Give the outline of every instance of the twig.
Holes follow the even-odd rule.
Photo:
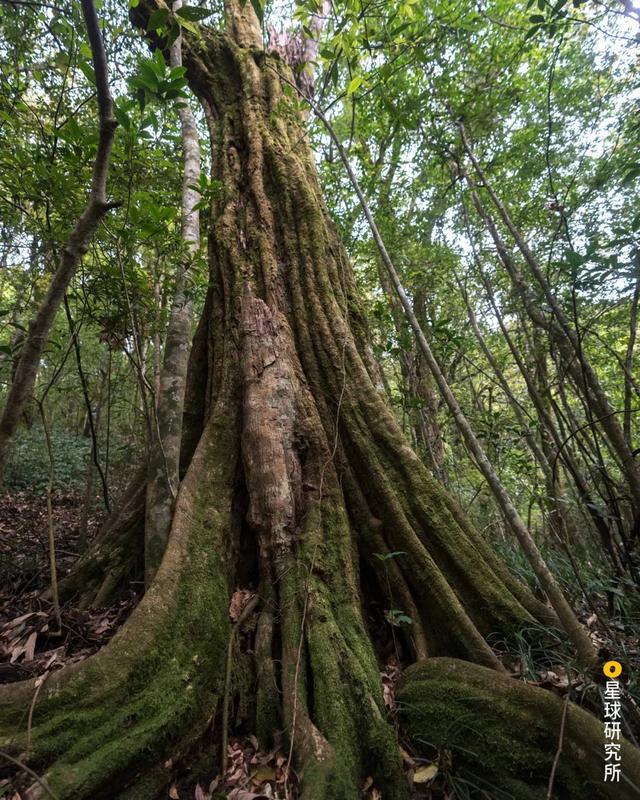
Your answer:
[[[105,476],[99,459],[96,426],[86,378],[83,370],[80,346],[78,335],[80,325],[76,326],[71,313],[67,295],[65,294],[63,301],[67,320],[74,347],[77,368],[87,413],[92,443],[91,453],[91,457],[101,479],[105,508],[107,512],[111,511],[109,499],[109,494]]]
[[[558,745],[551,771],[547,791],[546,800],[552,800],[553,786],[556,772],[562,751],[566,718],[568,709],[569,699],[569,694],[567,693],[565,697],[559,735]]]
[[[55,534],[53,516],[52,497],[54,478],[54,458],[50,430],[48,425],[43,401],[39,401],[38,404],[41,416],[46,441],[49,463],[49,476],[47,492],[48,539],[52,601],[58,630],[55,635],[60,635],[62,631],[62,622],[59,598],[55,544]]]
[[[59,798],[49,787],[45,780],[39,776],[39,775],[20,760],[11,756],[4,751],[0,751],[0,757],[2,757],[26,772],[46,791],[52,800],[59,800]]]
[[[48,668],[36,681],[36,688],[30,705],[27,723],[27,743],[26,752],[29,754],[31,747],[32,725],[34,712],[38,697],[43,686],[50,674]]]

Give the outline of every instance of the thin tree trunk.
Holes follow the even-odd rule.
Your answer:
[[[516,399],[502,370],[495,357],[489,348],[479,327],[475,311],[470,301],[466,290],[458,276],[456,275],[456,280],[467,309],[468,317],[475,337],[480,347],[491,367],[505,396],[509,403],[531,452],[546,478],[550,481],[552,480],[552,470],[549,461],[530,430],[530,425],[523,412],[521,405]]]
[[[185,253],[176,268],[174,297],[166,336],[163,365],[159,382],[160,388],[154,413],[150,446],[145,525],[145,585],[149,586],[157,571],[165,551],[180,479],[179,473],[182,426],[193,312],[193,303],[186,286],[188,269],[192,266],[200,248],[199,212],[195,207],[201,196],[194,187],[198,185],[200,173],[200,151],[196,121],[193,113],[185,102],[175,104],[180,121],[184,162],[182,193],[182,236]],[[171,48],[170,63],[172,68],[182,67],[182,37],[180,33]],[[181,0],[176,0],[173,5],[174,12],[181,7]]]
[[[447,479],[444,467],[444,451],[441,433],[437,418],[437,398],[431,386],[429,386],[430,375],[426,369],[419,349],[414,347],[402,351],[399,358],[401,372],[405,387],[412,400],[421,400],[422,404],[417,408],[412,404],[408,414],[415,441],[424,451],[429,466],[436,478],[446,485]],[[382,264],[379,262],[379,273],[380,283],[391,310],[397,335],[401,336],[403,332],[403,311]]]
[[[100,476],[105,509],[110,512],[109,491],[105,476],[99,458],[97,433],[96,428],[97,423],[93,411],[86,378],[83,370],[79,338],[79,328],[74,323],[66,294],[63,299],[65,311],[74,349],[78,374],[86,409],[87,423],[91,436],[91,454],[95,468]]]
[[[89,408],[87,413],[91,416],[93,424],[91,428],[92,433],[90,454],[87,463],[84,499],[80,518],[78,539],[81,552],[86,550],[87,544],[88,522],[94,498],[94,479],[96,464],[98,457],[97,443],[103,400],[109,371],[105,369],[102,373],[102,378],[95,407],[95,409]],[[101,477],[104,482],[103,486],[106,486],[106,477],[101,469]]]
[[[486,296],[490,303],[508,347],[526,384],[528,393],[534,405],[543,430],[548,433],[554,444],[554,452],[552,460],[552,471],[557,469],[558,461],[563,464],[574,481],[582,505],[586,508],[599,535],[603,548],[613,559],[614,568],[617,569],[618,563],[612,549],[612,535],[606,520],[599,511],[590,491],[588,482],[566,444],[566,437],[562,436],[547,410],[529,371],[526,366],[517,347],[513,341],[494,296],[493,290],[483,270],[479,266],[479,274],[485,288]]]
[[[636,253],[635,262],[637,275],[631,305],[629,319],[629,335],[624,362],[625,375],[624,380],[624,434],[629,448],[633,450],[632,433],[632,411],[633,383],[632,379],[634,359],[634,353],[637,335],[637,325],[638,309],[640,301],[640,253]]]
[[[558,302],[539,264],[488,180],[471,147],[462,122],[458,120],[457,124],[465,151],[504,224],[511,234],[525,261],[542,290],[556,323],[551,326],[568,368],[585,395],[585,399],[597,414],[598,420],[618,458],[629,489],[635,516],[640,512],[640,471],[624,435],[623,428],[602,387],[596,373],[584,352],[579,335]],[[470,185],[475,192],[474,184],[469,175],[465,173]],[[526,303],[530,310],[532,304]]]
[[[54,485],[55,469],[54,455],[49,424],[45,413],[44,401],[40,401],[39,406],[47,448],[48,460],[47,509],[47,523],[50,578],[50,592],[57,628],[56,635],[62,634],[62,622],[58,583],[55,538],[55,525],[53,515],[52,497]]]
[[[0,421],[0,483],[2,482],[10,447],[20,418],[34,386],[42,354],[54,319],[79,262],[102,219],[109,210],[120,204],[107,201],[106,184],[111,148],[117,124],[112,112],[112,101],[109,89],[107,63],[98,20],[92,0],[81,0],[82,9],[91,48],[96,81],[100,124],[97,154],[94,163],[88,203],[63,247],[58,266],[49,286],[46,295],[28,326],[28,331],[22,347],[19,361]]]

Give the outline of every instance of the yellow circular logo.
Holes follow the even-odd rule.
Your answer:
[[[612,660],[605,663],[603,667],[603,672],[606,677],[614,679],[620,676],[622,672],[622,667],[620,663]]]

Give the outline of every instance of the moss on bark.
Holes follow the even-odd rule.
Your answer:
[[[537,800],[546,795],[559,743],[565,702],[551,692],[519,682],[507,676],[474,664],[449,658],[433,658],[413,665],[405,671],[397,692],[397,700],[401,720],[416,746],[431,757],[439,751],[441,764],[451,760],[451,774],[482,788],[497,798],[510,797],[520,800]],[[621,755],[623,779],[618,783],[604,781],[604,727],[602,721],[570,702],[566,710],[561,752],[553,783],[553,797],[559,800],[634,800],[640,797],[640,752],[627,741],[623,741]]]
[[[25,718],[35,690],[33,682],[0,688],[0,727],[3,749],[17,750],[35,769],[44,771],[47,782],[60,799],[109,796],[114,787],[136,782],[138,773],[169,755],[187,731],[203,730],[216,707],[221,692],[228,632],[229,565],[225,562],[230,526],[231,494],[234,486],[235,466],[229,454],[235,450],[233,421],[226,412],[211,419],[179,494],[169,549],[155,582],[122,630],[95,657],[51,675],[42,688],[35,709],[29,748]]]

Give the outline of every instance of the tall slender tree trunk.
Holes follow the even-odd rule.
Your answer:
[[[632,380],[634,360],[634,354],[637,336],[637,326],[638,310],[640,303],[640,253],[636,252],[634,260],[636,274],[634,290],[631,300],[629,319],[629,334],[624,362],[625,371],[624,386],[624,420],[623,425],[625,438],[630,449],[633,449],[632,438],[632,410],[633,384]]]
[[[368,205],[345,151],[332,126],[319,108],[314,105],[315,112],[327,128],[338,150],[373,236],[390,279],[398,296],[407,319],[415,335],[416,341],[442,396],[448,407],[459,431],[492,493],[501,512],[514,533],[540,585],[546,594],[563,628],[575,649],[579,660],[584,667],[594,667],[596,659],[596,652],[585,630],[581,625],[546,563],[527,527],[487,456],[482,446],[460,406],[433,353],[402,284],[398,273],[390,258]]]
[[[145,584],[149,586],[160,564],[166,548],[179,481],[180,450],[182,434],[182,424],[193,313],[193,302],[187,287],[188,273],[200,248],[200,216],[196,206],[200,198],[197,188],[200,175],[200,149],[196,121],[193,113],[186,102],[182,101],[175,104],[180,122],[184,164],[182,192],[182,235],[184,250],[176,269],[174,296],[166,335],[163,364],[158,383],[159,387],[151,429],[145,527]],[[180,34],[170,49],[170,66],[174,68],[182,66],[182,35]],[[181,0],[175,0],[173,6],[174,12],[182,6]]]
[[[97,447],[98,435],[107,380],[108,372],[106,368],[101,369],[102,377],[95,406],[88,408],[87,413],[88,423],[92,421],[92,425],[87,424],[87,428],[91,428],[92,435],[91,440],[91,447],[87,462],[84,498],[80,517],[78,539],[81,552],[85,552],[88,541],[88,522],[94,498],[94,480],[96,464],[98,457]]]
[[[531,373],[524,362],[507,326],[494,296],[493,289],[484,271],[480,268],[479,274],[504,339],[526,385],[529,396],[536,410],[541,428],[553,443],[553,454],[551,461],[552,472],[557,471],[561,463],[573,480],[582,507],[586,509],[600,538],[603,548],[611,558],[615,569],[618,569],[619,563],[615,555],[612,540],[612,535],[608,522],[601,512],[590,488],[588,480],[580,467],[566,438],[558,428],[549,412],[539,392]]]
[[[483,334],[480,329],[473,305],[461,280],[456,276],[457,282],[467,310],[468,317],[473,333],[495,376],[507,400],[522,431],[531,452],[542,471],[547,482],[552,482],[552,470],[550,461],[530,429],[530,422],[526,419],[524,411],[513,393],[505,375],[495,356],[487,344]]]
[[[436,478],[446,486],[447,478],[444,462],[444,448],[442,436],[437,416],[438,408],[438,399],[432,383],[432,377],[418,348],[414,345],[403,350],[399,357],[402,378],[411,403],[408,415],[415,442],[423,452],[428,465]],[[406,326],[402,308],[382,264],[379,264],[379,277],[382,288],[390,307],[397,335],[402,336]]]

